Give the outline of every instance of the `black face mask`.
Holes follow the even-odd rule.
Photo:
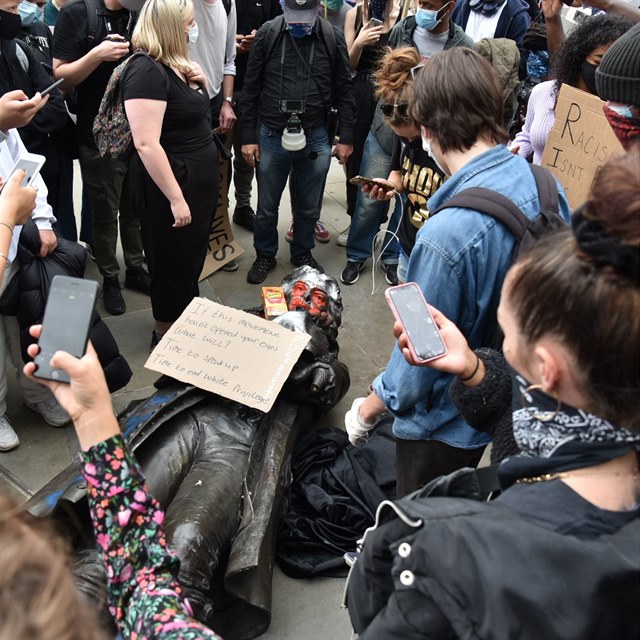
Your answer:
[[[599,65],[595,65],[586,61],[582,65],[582,74],[584,82],[590,93],[597,96],[596,79],[596,71]]]
[[[16,38],[21,28],[21,20],[20,15],[1,10],[0,11],[0,39],[5,40],[10,40]]]

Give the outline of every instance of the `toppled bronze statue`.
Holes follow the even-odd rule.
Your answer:
[[[272,574],[275,538],[290,473],[290,454],[299,429],[311,427],[318,412],[326,412],[344,396],[349,386],[348,368],[338,360],[337,336],[342,314],[341,292],[335,279],[304,265],[282,280],[289,311],[273,321],[294,330],[307,332],[311,337],[272,408],[267,414],[174,380],[122,416],[120,425],[145,473],[150,490],[164,508],[167,539],[181,560],[180,578],[197,617],[227,639],[252,638],[265,632],[270,622]],[[75,462],[30,499],[26,506],[33,515],[54,517],[68,532],[79,558],[75,568],[79,586],[94,602],[100,596],[104,578],[84,498],[85,489],[78,466]]]

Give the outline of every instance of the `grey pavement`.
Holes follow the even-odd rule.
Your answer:
[[[339,333],[340,359],[348,365],[351,375],[351,387],[346,396],[319,424],[342,427],[344,414],[356,397],[366,395],[369,383],[385,366],[394,343],[392,332],[392,316],[384,300],[385,280],[379,268],[374,271],[376,292],[372,294],[372,266],[370,260],[357,284],[350,286],[341,285],[344,305],[343,323]],[[15,376],[9,374],[8,414],[21,440],[20,446],[12,452],[0,453],[0,489],[22,501],[33,494],[70,463],[79,448],[72,426],[58,429],[50,427],[24,405]],[[276,566],[274,575],[272,624],[268,632],[261,637],[266,640],[292,640],[349,639],[351,628],[346,611],[340,607],[345,580],[328,578],[309,580],[294,580],[284,576]],[[114,395],[114,405],[119,412],[132,400],[149,396],[154,391],[152,384],[159,374],[145,369],[153,323],[149,300],[146,296],[124,289],[128,312],[120,317],[109,316],[99,301],[99,310],[135,373],[129,384]],[[330,243],[316,245],[313,254],[328,273],[338,278],[346,260],[344,248],[335,245],[335,238],[348,225],[343,168],[333,161],[326,185],[321,218],[333,233]],[[246,283],[246,274],[254,258],[251,233],[233,225],[234,234],[247,253],[238,259],[240,268],[234,273],[217,272],[201,283],[201,294],[237,309],[260,304],[261,287]],[[289,246],[283,238],[290,221],[289,193],[286,189],[281,205],[279,227],[281,240],[277,268],[263,284],[279,284],[281,278],[293,268],[289,262]],[[86,276],[100,281],[95,264],[91,263]],[[233,188],[230,188],[230,211],[233,211]]]

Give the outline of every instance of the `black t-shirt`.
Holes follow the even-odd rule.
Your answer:
[[[190,87],[169,68],[144,55],[137,55],[126,65],[121,77],[122,100],[141,99],[159,100],[167,103],[162,126],[160,142],[167,154],[177,154],[194,150],[213,143],[209,113],[209,97],[202,86],[199,91]]]
[[[118,34],[124,36],[129,42],[135,23],[135,14],[127,10],[111,11],[105,8],[99,9],[98,26],[93,42],[89,42],[89,23],[86,5],[82,0],[65,5],[59,14],[54,33],[53,48],[53,57],[68,62],[76,61],[84,56],[108,35]],[[81,144],[95,148],[95,144],[92,133],[93,121],[97,113],[109,79],[113,71],[120,61],[114,62],[103,62],[81,83],[77,87],[77,107],[78,129]]]
[[[433,160],[423,149],[420,138],[412,142],[402,141],[396,137],[391,164],[391,171],[401,171],[403,190],[407,202],[405,211],[398,230],[398,237],[403,250],[408,256],[414,245],[417,232],[428,217],[429,213],[427,207],[429,199],[444,181],[446,177]]]
[[[640,516],[640,507],[630,511],[619,512],[602,509],[585,500],[565,483],[560,479],[532,484],[516,484],[511,486],[496,499],[535,524],[562,534],[572,535],[582,539],[593,539],[602,535],[614,533],[624,526]]]

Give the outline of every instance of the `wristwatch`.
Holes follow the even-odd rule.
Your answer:
[[[233,106],[235,106],[235,101],[233,97],[234,96],[226,96],[225,98],[224,96],[224,101],[228,102]]]

